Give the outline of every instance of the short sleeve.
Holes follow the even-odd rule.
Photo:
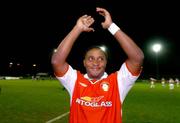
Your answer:
[[[135,82],[138,78],[140,74],[136,76],[132,75],[132,74],[128,69],[126,65],[126,63],[123,63],[119,71],[118,72],[117,78],[118,80],[118,85],[120,96],[121,103],[123,103],[124,100],[130,89],[131,89]]]
[[[65,88],[66,88],[72,98],[72,96],[73,92],[76,80],[77,80],[77,71],[75,70],[69,65],[68,70],[65,74],[64,76],[60,77],[56,76],[56,77]]]

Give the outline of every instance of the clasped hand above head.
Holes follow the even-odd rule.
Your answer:
[[[77,22],[77,25],[81,30],[82,31],[86,32],[95,31],[94,28],[91,27],[91,26],[94,22],[95,21],[93,17],[89,15],[84,15],[80,17]],[[112,20],[109,12],[106,10],[102,8],[97,7],[96,9],[96,13],[97,12],[105,18],[105,21],[101,23],[102,27],[105,29],[107,29],[110,25],[112,22]]]

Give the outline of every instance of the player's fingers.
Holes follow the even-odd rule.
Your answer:
[[[93,31],[94,32],[95,31],[94,28],[88,28],[87,32],[88,31],[89,32]]]
[[[94,19],[93,18],[85,19],[87,18],[83,19],[83,24],[87,26],[88,27],[94,23]]]

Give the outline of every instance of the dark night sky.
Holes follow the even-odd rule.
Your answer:
[[[110,59],[107,71],[111,72],[117,70],[126,57],[116,41],[109,32],[101,28],[100,23],[103,20],[95,12],[95,7],[98,6],[108,9],[112,16],[113,21],[137,43],[143,51],[145,55],[144,68],[142,73],[142,77],[156,76],[156,63],[155,54],[150,49],[150,45],[157,40],[163,44],[163,50],[158,55],[159,74],[162,76],[170,76],[168,75],[180,76],[179,67],[180,69],[179,40],[180,42],[179,33],[180,23],[179,16],[179,8],[178,4],[172,1],[167,2],[161,1],[149,1],[141,2],[139,1],[133,2],[129,0],[124,1],[118,0],[79,0],[73,1],[67,0],[61,4],[62,1],[56,2],[48,1],[44,2],[23,1],[25,2],[7,2],[1,4],[1,39],[0,53],[1,57],[0,64],[0,74],[4,75],[16,73],[21,74],[32,72],[32,64],[37,64],[37,72],[52,72],[50,61],[52,50],[57,47],[60,42],[71,29],[75,23],[78,17],[84,14],[90,14],[97,20],[93,26],[96,30],[95,33],[84,33],[80,36],[75,44],[69,57],[68,58],[69,63],[76,68],[80,67],[81,70],[85,70],[82,67],[82,57],[84,50],[91,45],[98,44],[104,44],[108,46],[110,54]],[[18,72],[14,65],[14,70],[10,72],[8,66],[10,61],[15,64],[19,63],[22,65]]]

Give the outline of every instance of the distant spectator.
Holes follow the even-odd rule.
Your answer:
[[[174,81],[171,77],[169,80],[169,89],[172,90],[174,89]]]
[[[155,88],[155,81],[157,80],[151,77],[150,80],[150,88]]]
[[[166,82],[165,78],[162,78],[161,81],[162,87],[165,87],[165,80]]]
[[[179,79],[177,78],[175,79],[176,85],[178,88],[179,86]]]

